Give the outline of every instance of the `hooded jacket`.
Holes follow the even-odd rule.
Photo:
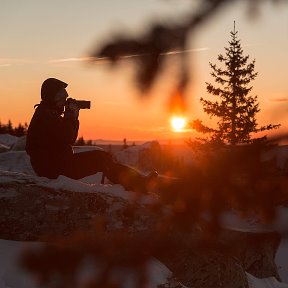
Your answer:
[[[56,178],[60,175],[63,168],[73,154],[72,146],[77,138],[79,126],[79,121],[70,114],[65,112],[63,117],[61,112],[51,106],[49,102],[44,100],[38,106],[35,111],[28,128],[27,135],[26,150],[29,155],[32,166],[35,172],[40,176],[44,176],[50,178]]]

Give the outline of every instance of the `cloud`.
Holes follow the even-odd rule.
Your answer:
[[[164,53],[160,54],[165,56],[168,55],[168,56],[170,55],[174,55],[188,53],[200,52],[209,50],[209,48],[208,47],[204,47],[202,48],[198,48],[183,50],[178,50]]]
[[[183,50],[178,50],[166,52],[159,54],[162,56],[171,56],[179,54],[189,53],[200,52],[209,50],[209,48],[207,47],[201,47],[203,48],[198,48]],[[132,55],[128,55],[120,56],[119,59],[127,59],[131,58],[140,57],[149,54],[130,54]],[[109,59],[108,57],[87,57],[90,58],[90,61],[97,62],[102,62]]]
[[[0,68],[5,67],[10,67],[13,65],[10,63],[6,63],[4,64],[0,64]]]
[[[269,101],[274,102],[288,102],[288,98],[277,98],[273,99],[269,99]]]
[[[92,61],[93,59],[93,57],[69,57],[71,58],[67,58],[57,59],[49,60],[48,63],[61,63],[78,62],[85,62]]]
[[[109,63],[108,58],[106,57],[93,57],[86,56],[82,57],[73,57],[67,58],[53,59],[48,61],[49,64],[59,64],[70,63],[85,62],[104,63]],[[205,47],[201,48],[197,48],[184,50],[178,50],[167,52],[160,54],[163,56],[168,56],[186,53],[200,52],[209,50],[209,48]],[[126,55],[119,58],[122,59],[126,59],[143,56],[143,54],[138,54],[132,55],[134,54],[130,55]]]
[[[91,63],[102,64],[109,63],[109,62],[107,58],[99,58],[91,57],[85,56],[87,57],[74,57],[57,59],[53,59],[48,61],[48,64],[59,66],[63,66],[75,63]]]
[[[104,101],[103,104],[107,105],[118,106],[131,106],[131,105],[125,102],[108,101]]]
[[[0,67],[8,67],[17,65],[21,65],[33,63],[34,62],[28,59],[22,58],[0,58]]]

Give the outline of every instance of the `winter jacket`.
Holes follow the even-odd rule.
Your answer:
[[[29,126],[28,128],[27,137],[26,150],[30,157],[31,163],[34,170],[39,176],[44,176],[50,178],[57,178],[60,174],[65,164],[73,154],[72,146],[77,138],[79,126],[79,121],[72,116],[71,114],[67,113],[63,116],[56,110],[51,108],[42,101],[35,111]]]

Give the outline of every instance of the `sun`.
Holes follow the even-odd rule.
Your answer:
[[[184,117],[176,116],[178,117],[175,116],[171,118],[170,122],[172,127],[175,132],[183,132],[184,129],[187,123],[186,119]]]

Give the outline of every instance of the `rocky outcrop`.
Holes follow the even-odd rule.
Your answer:
[[[132,202],[108,193],[98,193],[76,192],[61,190],[56,190],[33,183],[33,177],[26,178],[24,182],[19,179],[19,174],[17,174],[18,178],[15,182],[0,183],[0,238],[4,239],[28,241],[29,240],[39,240],[43,237],[68,235],[78,230],[88,229],[92,227],[96,219],[102,217],[106,222],[107,229],[120,229],[124,227],[133,227],[134,230],[143,229],[148,226],[155,216],[150,213],[148,218],[148,211],[145,210],[143,205]]]
[[[176,233],[171,237],[175,237],[174,242],[179,244],[174,246],[174,250],[164,255],[158,255],[158,259],[164,263],[173,273],[177,280],[188,287],[198,288],[203,287],[207,288],[218,287],[249,287],[245,271],[259,278],[275,277],[280,280],[274,260],[275,256],[280,240],[279,234],[275,232],[259,233],[243,232],[227,230],[221,230],[219,234],[211,239],[201,239],[201,233],[190,235],[185,235]]]
[[[97,219],[105,219],[107,231],[126,228],[133,233],[140,233],[150,230],[159,219],[159,210],[150,209],[150,204],[144,204],[127,198],[119,197],[110,193],[102,193],[74,192],[46,187],[35,182],[35,176],[17,173],[13,176],[10,172],[2,172],[0,176],[0,238],[26,241],[31,240],[40,240],[44,237],[55,236],[70,236],[74,231],[92,229]],[[173,272],[174,282],[162,287],[189,287],[197,288],[204,287],[226,287],[232,288],[249,287],[245,271],[259,278],[274,276],[279,279],[276,266],[274,262],[274,257],[281,237],[275,232],[262,232],[254,233],[221,229],[218,234],[213,235],[209,238],[203,236],[204,231],[198,228],[189,233],[180,232],[176,226],[172,233],[166,235],[167,239],[163,243],[163,247],[168,246],[154,255]]]

